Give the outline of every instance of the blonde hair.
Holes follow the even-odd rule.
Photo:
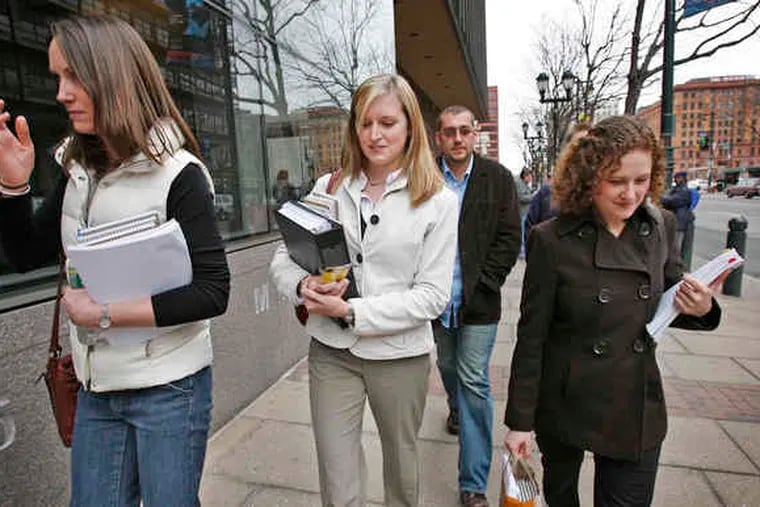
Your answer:
[[[575,137],[563,148],[552,185],[552,198],[562,213],[580,214],[591,207],[593,190],[602,179],[620,166],[620,159],[628,153],[638,148],[650,153],[652,164],[649,195],[656,203],[664,187],[664,176],[665,170],[661,145],[652,130],[646,124],[632,116],[614,116],[605,119],[592,126],[585,135]]]
[[[149,132],[162,119],[172,119],[180,130],[190,151],[199,156],[200,152],[197,141],[186,123],[182,118],[169,92],[155,58],[139,34],[123,20],[109,15],[89,15],[72,17],[53,22],[51,26],[52,37],[58,45],[67,63],[84,88],[93,104],[95,135],[73,133],[64,157],[65,166],[72,160],[102,171],[141,152],[158,163],[163,155],[172,153],[172,142],[167,136],[169,129],[154,129],[156,138],[149,140]],[[106,144],[117,159],[110,162],[106,154]]]
[[[408,123],[408,136],[405,151],[400,165],[406,173],[412,206],[418,206],[440,191],[443,186],[443,179],[434,159],[429,144],[424,122],[416,96],[407,81],[398,75],[384,74],[368,78],[356,90],[352,98],[348,124],[345,132],[342,162],[343,170],[339,179],[333,187],[333,191],[338,188],[341,181],[347,177],[358,178],[367,161],[361,149],[359,138],[359,133],[365,114],[374,100],[383,95],[392,93],[400,102]]]

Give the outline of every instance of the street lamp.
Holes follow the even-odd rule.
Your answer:
[[[549,94],[549,77],[547,73],[542,72],[537,76],[536,81],[537,86],[540,97],[540,103],[544,104],[547,103],[552,105],[552,148],[550,153],[551,157],[550,163],[553,167],[557,156],[558,146],[558,137],[557,133],[558,127],[558,113],[557,106],[558,104],[572,101],[572,96],[573,88],[577,79],[571,71],[565,70],[561,77],[561,84],[565,93],[563,97],[556,88]]]
[[[523,137],[528,143],[528,147],[531,158],[531,169],[535,176],[538,184],[541,184],[543,180],[542,161],[542,155],[544,139],[543,132],[543,125],[541,122],[537,122],[535,126],[536,135],[532,136],[528,135],[529,129],[529,125],[527,122],[523,122],[521,126],[523,133]]]

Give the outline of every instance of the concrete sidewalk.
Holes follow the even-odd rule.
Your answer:
[[[719,297],[724,312],[722,325],[711,334],[673,330],[658,348],[669,412],[669,432],[662,451],[654,504],[658,506],[760,506],[760,303],[760,282],[746,277],[741,298]],[[310,424],[307,364],[302,361],[210,439],[201,496],[204,506],[320,506],[316,456]],[[433,364],[427,404],[421,431],[422,504],[426,506],[457,506],[457,440],[445,432],[446,398],[437,371]],[[520,261],[504,287],[504,311],[491,364],[492,389],[495,397],[493,462],[488,497],[494,507],[498,501],[501,444],[504,433],[502,422],[511,355],[514,344],[523,266]],[[365,412],[363,438],[369,473],[368,495],[372,505],[382,505],[383,497],[380,443],[370,409]],[[581,505],[592,505],[593,461],[588,454],[581,474]],[[534,467],[540,472],[535,454]]]

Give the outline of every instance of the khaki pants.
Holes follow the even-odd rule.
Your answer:
[[[365,401],[368,400],[378,428],[382,446],[385,504],[389,506],[417,506],[419,502],[419,470],[417,440],[426,401],[430,363],[429,355],[393,360],[365,360],[352,355],[349,351],[331,348],[312,339],[309,352],[309,377],[311,412],[319,465],[320,487],[323,505],[333,507],[358,507],[366,504],[366,465],[361,441],[362,423]]]

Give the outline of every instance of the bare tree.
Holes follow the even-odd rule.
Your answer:
[[[293,60],[295,74],[304,87],[318,90],[323,98],[314,104],[328,104],[340,108],[346,108],[352,95],[363,79],[378,72],[390,70],[390,58],[387,53],[377,42],[383,38],[373,31],[379,8],[376,0],[334,0],[314,12],[307,23],[310,29],[304,36],[310,41],[308,46],[304,45],[298,59]]]
[[[683,2],[676,13],[676,41],[679,33],[697,32],[705,35],[686,55],[675,59],[674,67],[697,59],[710,57],[720,50],[737,45],[755,35],[760,29],[760,0],[748,0],[734,2],[718,10],[710,10],[694,17],[683,18]],[[664,28],[662,17],[659,22],[652,22],[648,28],[644,29],[645,8],[648,0],[637,0],[632,33],[629,56],[628,88],[625,105],[625,113],[634,114],[643,88],[654,81],[661,73],[663,69],[661,61],[654,58],[662,53]],[[657,14],[661,14],[661,9],[656,9]]]
[[[298,53],[283,37],[283,31],[295,20],[304,16],[320,0],[233,0],[231,7],[237,24],[235,45],[232,51],[233,73],[237,76],[252,76],[267,92],[261,96],[263,103],[271,107],[280,115],[287,115],[288,105],[284,74],[283,55],[288,54],[297,57]]]
[[[579,117],[587,121],[593,121],[598,109],[617,102],[623,96],[622,69],[626,53],[621,50],[621,43],[625,37],[624,27],[626,20],[619,3],[612,11],[607,19],[599,19],[598,0],[584,1],[576,0],[581,22],[581,28],[578,42],[580,46],[582,63],[576,89],[576,108]]]

